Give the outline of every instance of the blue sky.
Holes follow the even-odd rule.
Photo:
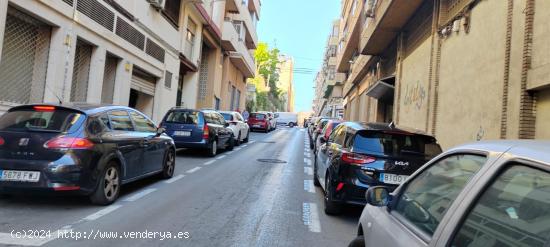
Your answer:
[[[293,57],[295,61],[295,68],[302,68],[314,70],[310,74],[294,73],[295,103],[295,111],[310,111],[314,93],[314,80],[316,73],[321,67],[327,39],[331,29],[331,24],[333,20],[337,19],[340,11],[340,0],[261,0],[262,5],[258,27],[259,41],[268,43],[270,47],[276,46],[282,53],[287,54]]]

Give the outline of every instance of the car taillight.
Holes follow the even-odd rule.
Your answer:
[[[52,139],[47,142],[44,144],[45,148],[52,149],[90,149],[95,145],[91,141],[85,138],[69,137],[58,137],[53,139]]]
[[[203,131],[203,139],[208,140],[209,138],[209,129],[207,124],[204,124]]]
[[[352,164],[367,164],[372,163],[376,161],[376,158],[370,156],[352,153],[344,153],[341,158],[344,162]]]
[[[0,137],[0,146],[4,145],[5,143],[5,142],[4,138]]]

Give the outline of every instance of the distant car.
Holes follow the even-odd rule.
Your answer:
[[[205,150],[208,156],[213,157],[217,154],[219,149],[232,150],[235,144],[233,131],[229,128],[229,125],[221,114],[212,110],[200,110],[173,108],[167,112],[162,121],[161,126],[166,129],[166,133],[173,138],[177,148],[192,148]]]
[[[312,133],[312,134],[310,145],[310,149],[315,151],[317,140],[322,131],[326,125],[326,124],[331,120],[327,118],[322,118],[317,124]]]
[[[358,224],[357,237],[349,246],[404,246],[408,247],[445,246],[477,246],[481,247],[516,246],[547,247],[550,243],[550,141],[491,141],[468,144],[454,148],[435,158],[412,175],[393,192],[383,187],[371,187],[366,194],[367,205],[364,209]]]
[[[121,185],[149,176],[157,174],[164,178],[173,177],[175,166],[175,146],[173,140],[164,133],[164,129],[156,127],[150,119],[137,110],[121,106],[107,106],[78,103],[64,103],[60,105],[41,104],[16,106],[0,117],[0,193],[58,193],[87,195],[93,203],[101,205],[111,204],[117,200]]]
[[[317,151],[314,162],[314,184],[321,186],[325,193],[324,208],[326,214],[336,214],[340,213],[342,205],[347,204],[365,205],[364,193],[369,187],[382,185],[387,186],[390,190],[396,187],[429,160],[442,152],[434,137],[419,131],[395,127],[394,124],[345,122],[338,125],[332,132],[328,140],[323,137],[320,138],[322,144]]]
[[[343,121],[335,120],[327,120],[327,121],[320,133],[316,136],[315,140],[314,153],[315,154],[317,153],[317,149],[323,144],[321,140],[321,138],[324,138],[324,140],[328,140],[334,128],[335,128]]]
[[[250,130],[260,130],[266,133],[270,131],[271,127],[270,123],[268,119],[268,115],[265,113],[258,113],[254,112],[256,113],[251,113],[247,122],[250,128]]]
[[[243,142],[248,142],[249,138],[250,130],[248,125],[244,120],[242,116],[239,112],[231,111],[220,111],[220,113],[229,124],[229,128],[233,131],[233,135],[235,138],[235,145],[239,145]]]
[[[277,120],[275,114],[272,112],[262,111],[258,112],[261,113],[266,114],[268,122],[269,122],[269,130],[267,131],[275,130],[277,127]]]
[[[282,126],[287,126],[291,128],[298,126],[298,116],[296,113],[288,112],[276,112],[275,114],[277,121],[277,125]]]

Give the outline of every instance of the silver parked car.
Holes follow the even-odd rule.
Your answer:
[[[497,247],[517,246],[546,247],[550,246],[550,141],[495,141],[469,144],[457,147],[438,156],[422,167],[392,193],[383,187],[372,187],[366,192],[367,204],[360,218],[357,238],[351,242],[349,246],[406,246]]]

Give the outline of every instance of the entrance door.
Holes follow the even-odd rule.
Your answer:
[[[155,91],[156,83],[156,78],[148,75],[143,72],[136,70],[132,76],[129,106],[143,113],[151,118],[153,114],[153,107]]]

